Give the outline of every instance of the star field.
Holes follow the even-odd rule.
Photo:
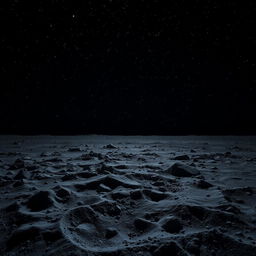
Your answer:
[[[137,1],[133,3],[125,0],[72,2],[63,0],[26,2],[17,0],[1,4],[2,31],[1,36],[1,108],[2,132],[42,133],[146,133],[173,134],[180,133],[251,133],[255,131],[253,111],[255,107],[256,85],[256,60],[254,54],[256,40],[255,29],[255,15],[256,5],[253,0],[241,5],[233,1],[172,1],[168,4],[162,1]]]

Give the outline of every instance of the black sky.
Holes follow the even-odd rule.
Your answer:
[[[102,1],[74,1],[54,0],[32,1],[11,0],[1,2],[1,60],[0,133],[53,133],[66,134],[75,133],[150,134],[256,134],[256,61],[255,57],[256,35],[256,1],[241,2],[228,0],[224,1],[197,0],[191,1],[141,1],[114,0]]]

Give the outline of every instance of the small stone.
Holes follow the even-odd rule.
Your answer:
[[[105,236],[108,240],[109,239],[117,235],[118,234],[117,230],[112,228],[108,228],[106,231]]]
[[[14,176],[14,180],[19,180],[26,179],[26,178],[25,174],[23,170],[20,170],[17,175]]]
[[[75,179],[76,179],[76,175],[72,174],[68,174],[64,175],[61,179],[63,181],[69,181]]]
[[[182,229],[183,228],[181,223],[179,219],[175,217],[168,217],[165,221],[165,222],[162,226],[165,231],[169,233],[179,233]]]
[[[140,190],[134,190],[136,191],[132,191],[130,194],[131,199],[136,200],[138,200],[142,198],[142,194]]]
[[[25,167],[25,162],[24,161],[20,159],[16,159],[14,163],[8,167],[10,168],[8,169],[13,170],[20,169]]]
[[[19,187],[24,185],[24,183],[23,179],[22,179],[18,181],[13,184],[13,187]]]
[[[173,159],[176,160],[190,160],[190,157],[187,155],[179,155],[181,156],[177,156]]]
[[[197,187],[203,189],[207,189],[213,186],[213,185],[206,181],[201,179],[202,180],[199,180],[196,184]]]
[[[117,147],[112,144],[107,144],[109,145],[105,145],[104,148],[105,149],[116,149]]]
[[[170,167],[170,168],[166,170],[166,172],[178,177],[188,177],[195,176],[200,174],[200,171],[193,167],[189,166],[179,163],[175,163],[175,164]]]
[[[137,218],[136,220],[135,218],[134,225],[136,228],[137,229],[141,231],[143,231],[147,229],[148,229],[153,226],[153,222],[152,224],[151,222],[141,218]]]

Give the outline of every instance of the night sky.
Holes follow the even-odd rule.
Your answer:
[[[181,0],[167,1],[129,1],[125,0],[91,1],[38,0],[34,1],[8,0],[0,3],[1,36],[0,61],[1,65],[0,118],[0,133],[37,134],[84,134],[89,133],[114,134],[256,134],[256,61],[254,52],[256,48],[256,1],[237,1],[231,0],[219,1],[203,0],[185,1]]]

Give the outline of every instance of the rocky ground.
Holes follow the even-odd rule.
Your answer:
[[[83,136],[64,137],[44,136],[25,137],[17,136],[0,136],[0,255],[38,255],[61,255],[65,256],[78,255],[130,256],[137,255],[153,256],[172,255],[239,255],[256,256],[256,137],[159,137]]]

